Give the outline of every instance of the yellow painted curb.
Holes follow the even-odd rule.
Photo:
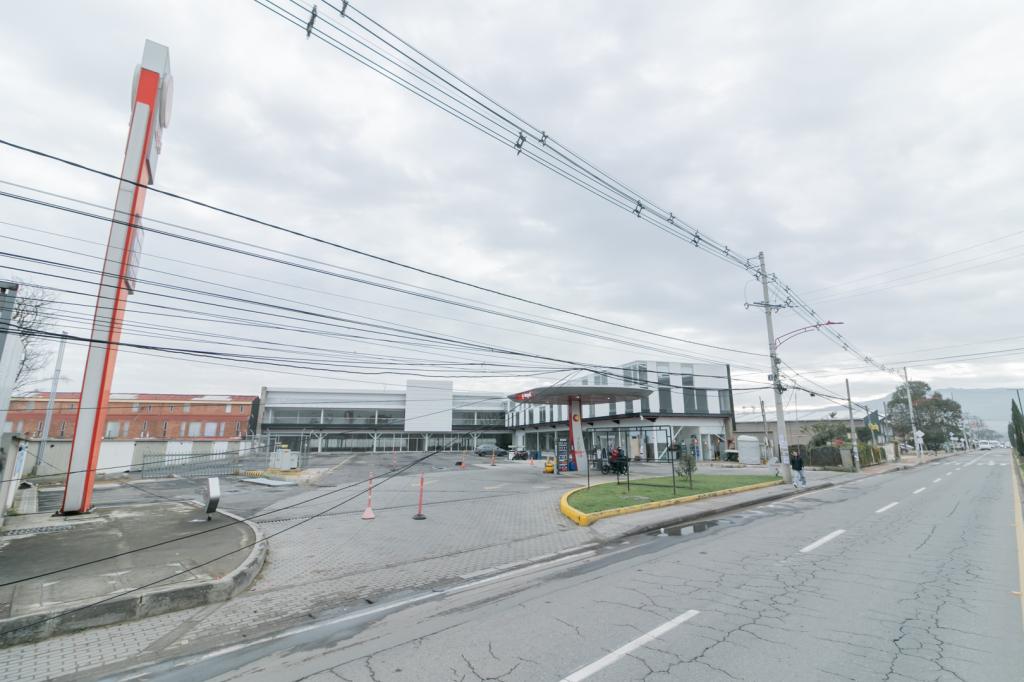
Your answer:
[[[779,485],[783,483],[782,479],[774,481],[770,481],[703,493],[690,496],[634,505],[590,513],[585,513],[575,508],[568,502],[568,498],[574,493],[588,488],[582,487],[568,491],[561,497],[560,504],[561,513],[578,525],[587,526],[601,519],[632,513],[688,503],[704,499]]]

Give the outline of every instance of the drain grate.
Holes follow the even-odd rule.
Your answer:
[[[70,530],[73,526],[65,525],[60,525],[58,526],[48,526],[32,528],[24,528],[11,530],[0,533],[3,536],[16,536],[42,534],[60,532]]]

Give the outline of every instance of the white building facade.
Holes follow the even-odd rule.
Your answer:
[[[652,460],[670,459],[675,455],[668,447],[674,445],[693,452],[702,460],[724,458],[725,450],[733,447],[735,423],[729,365],[703,364],[640,360],[629,363],[619,368],[590,373],[573,381],[573,385],[646,388],[652,390],[648,397],[637,400],[583,406],[582,418],[585,447],[591,457],[615,446],[626,451],[630,457]],[[568,408],[564,405],[538,405],[515,403],[507,415],[506,425],[512,431],[514,447],[546,455],[554,453],[558,439],[568,437]]]
[[[511,432],[505,424],[510,401],[498,393],[455,391],[451,381],[408,380],[405,390],[383,391],[319,389],[262,388],[257,432],[293,449],[329,452],[451,451],[470,450],[482,444],[495,444],[506,447],[511,443]]]

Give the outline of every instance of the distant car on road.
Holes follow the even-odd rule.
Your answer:
[[[992,442],[985,440],[981,440],[978,444],[978,450],[993,450]]]
[[[481,444],[474,451],[477,456],[490,456],[503,457],[507,455],[507,451],[505,449],[493,444]]]

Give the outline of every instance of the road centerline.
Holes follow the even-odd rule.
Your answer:
[[[941,478],[937,478],[935,479],[934,479],[933,483],[937,483],[941,482],[942,479]]]
[[[631,641],[590,664],[563,678],[561,682],[581,682],[594,674],[620,660],[633,651],[643,646],[673,629],[684,622],[699,614],[698,610],[689,610],[684,613]]]
[[[921,487],[914,491],[913,492],[914,495],[918,494],[926,490],[926,487]]]
[[[900,502],[892,502],[876,510],[875,513],[878,514],[883,513],[888,510],[898,505]]]
[[[817,548],[834,539],[845,532],[845,529],[839,529],[825,536],[806,546],[799,551],[802,553],[807,553]]]

